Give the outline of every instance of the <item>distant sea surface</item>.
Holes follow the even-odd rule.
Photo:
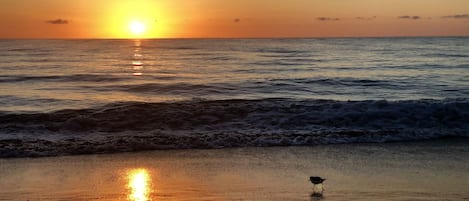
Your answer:
[[[185,39],[163,40],[0,40],[0,157],[46,156],[91,153],[105,153],[157,149],[306,145],[364,142],[386,142],[469,136],[469,38],[430,38],[342,38],[320,39]]]

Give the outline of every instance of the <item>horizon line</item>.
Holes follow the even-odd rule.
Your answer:
[[[229,39],[328,39],[328,38],[332,39],[337,38],[335,39],[344,38],[462,38],[469,37],[469,35],[428,35],[414,36],[410,35],[408,36],[402,35],[404,36],[315,36],[307,37],[309,36],[301,37],[294,37],[296,36],[291,37],[287,36],[286,37],[280,36],[282,37],[248,37],[163,37],[157,38],[159,37],[149,38],[111,38],[113,37],[91,38],[58,38],[0,38],[0,40],[181,40],[188,39],[186,40],[196,39],[200,39],[213,40],[220,39],[224,40]]]

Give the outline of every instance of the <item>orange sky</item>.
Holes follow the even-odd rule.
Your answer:
[[[131,38],[135,37],[150,38],[185,38],[268,37],[345,37],[366,36],[469,36],[469,0],[287,0],[166,0],[0,0],[0,38]],[[146,25],[146,31],[138,36],[131,32],[128,25],[133,21],[138,21]]]

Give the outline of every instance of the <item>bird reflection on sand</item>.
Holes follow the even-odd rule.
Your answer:
[[[317,193],[316,192],[311,194],[310,195],[311,201],[319,201],[323,199],[324,198],[323,194]]]

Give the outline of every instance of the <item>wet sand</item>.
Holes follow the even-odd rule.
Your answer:
[[[445,140],[399,143],[331,145],[308,147],[278,147],[205,150],[180,150],[98,155],[71,156],[38,158],[0,159],[0,200],[133,200],[137,201],[152,200],[469,200],[469,139],[447,139]],[[311,197],[312,185],[307,178],[312,175],[326,177],[324,197]]]

